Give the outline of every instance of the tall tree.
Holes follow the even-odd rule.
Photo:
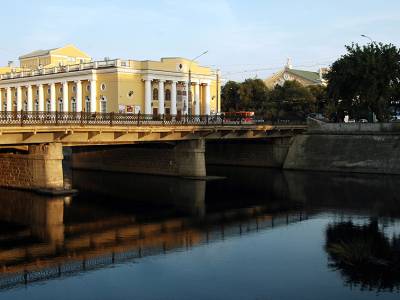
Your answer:
[[[241,85],[239,90],[241,106],[241,109],[249,110],[253,110],[258,112],[262,111],[264,105],[268,98],[268,89],[264,83],[261,79],[246,79]]]
[[[355,44],[346,47],[347,53],[335,62],[333,64],[331,69],[326,76],[328,83],[328,94],[333,100],[336,107],[340,110],[346,110],[355,118],[361,117],[366,112],[374,112],[380,122],[386,120],[390,117],[390,106],[397,96],[395,91],[399,89],[400,81],[400,50],[391,44],[373,43],[362,46]]]
[[[239,93],[240,85],[241,84],[234,81],[228,81],[222,88],[221,90],[222,108],[223,111],[232,111],[239,110],[240,108],[240,95]]]

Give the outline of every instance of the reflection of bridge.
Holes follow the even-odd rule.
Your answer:
[[[267,207],[252,207],[244,209],[240,209],[211,214],[201,219],[177,218],[164,221],[149,223],[137,223],[130,218],[114,219],[103,222],[85,223],[65,226],[63,241],[43,243],[28,243],[24,246],[0,251],[0,261],[4,268],[0,272],[0,288],[8,288],[37,281],[66,276],[107,266],[112,264],[141,258],[141,257],[174,251],[181,249],[188,250],[195,245],[199,245],[260,230],[286,225],[306,219],[308,215],[298,212],[273,215],[266,213]]]
[[[221,116],[154,116],[107,113],[102,114],[80,113],[44,113],[5,112],[0,114],[0,143],[3,147],[24,146],[28,149],[28,154],[0,154],[0,182],[0,186],[32,188],[63,188],[61,160],[63,156],[62,146],[75,146],[72,156],[73,167],[87,169],[193,177],[206,177],[205,152],[209,153],[212,163],[236,163],[261,166],[271,166],[276,167],[282,165],[288,149],[289,140],[292,136],[305,130],[305,123],[270,122],[260,119],[226,119]],[[213,147],[206,148],[205,142],[213,142],[223,146]],[[225,145],[221,141],[239,141],[240,145]],[[76,146],[97,146],[89,148]],[[16,170],[9,174],[8,170]]]

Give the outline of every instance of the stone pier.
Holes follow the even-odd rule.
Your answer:
[[[165,143],[150,143],[122,146],[99,146],[91,148],[85,147],[73,147],[72,160],[72,167],[76,169],[95,170],[125,172],[134,173],[188,177],[206,177],[205,158],[205,143],[203,139],[198,140],[181,141]]]
[[[37,189],[63,189],[63,177],[62,162],[63,158],[62,149],[62,145],[58,143],[50,143],[52,144],[29,145],[28,149],[28,153],[19,154],[9,153],[0,153],[0,186],[5,187],[34,190]]]

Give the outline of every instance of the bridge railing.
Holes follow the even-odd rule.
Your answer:
[[[147,115],[143,114],[115,113],[65,112],[24,112],[26,111],[12,112],[4,111],[0,113],[0,126],[58,126],[67,125],[90,126],[96,125],[105,126],[140,126],[163,125],[174,126],[197,125],[202,126],[245,125],[306,125],[305,120],[284,120],[280,119],[270,120],[257,116],[249,118],[235,117],[231,117],[227,118],[223,115]]]

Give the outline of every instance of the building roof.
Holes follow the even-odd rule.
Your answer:
[[[34,51],[20,56],[19,59],[29,58],[34,57],[40,56],[49,55],[50,52],[59,48],[52,48],[54,49],[42,50],[36,50]]]
[[[320,83],[321,82],[320,75],[318,72],[307,71],[303,70],[291,69],[287,68],[286,70],[288,73],[292,73],[294,75],[301,77],[305,79],[316,83]]]

